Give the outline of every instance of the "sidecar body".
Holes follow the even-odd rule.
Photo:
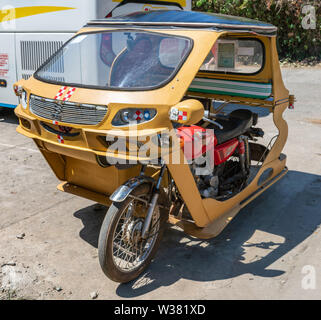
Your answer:
[[[135,121],[139,139],[174,127],[169,115],[172,106],[181,105],[180,124],[192,125],[195,112],[188,104],[184,106],[184,99],[198,100],[207,108],[211,109],[213,101],[220,101],[222,107],[230,103],[263,108],[272,115],[278,134],[273,144],[266,146],[259,143],[251,143],[251,158],[259,163],[251,182],[240,193],[225,201],[201,197],[188,165],[168,163],[167,167],[177,186],[193,218],[193,222],[170,217],[171,222],[180,226],[187,232],[200,238],[209,238],[217,235],[230,222],[237,212],[283,176],[286,172],[286,156],[281,153],[287,139],[288,128],[282,114],[292,101],[282,81],[276,45],[276,27],[262,22],[237,17],[185,11],[151,11],[89,22],[55,54],[28,80],[20,80],[14,88],[21,101],[15,111],[19,121],[18,132],[34,140],[40,151],[59,180],[59,189],[106,205],[110,204],[110,195],[127,180],[138,175],[142,166],[133,164],[118,166],[106,161],[110,144],[106,139],[108,135],[125,141],[133,135],[130,126],[131,120]],[[109,157],[132,161],[149,159],[139,155],[137,149],[129,147],[126,141],[126,149]],[[157,169],[149,168],[148,175],[157,175]]]

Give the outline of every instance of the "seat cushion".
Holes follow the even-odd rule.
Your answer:
[[[239,109],[234,111],[229,115],[229,119],[225,120],[221,119],[216,119],[216,122],[220,123],[223,127],[223,129],[215,128],[215,134],[217,138],[219,145],[229,140],[239,136],[245,133],[253,124],[253,114],[251,111],[244,109]]]

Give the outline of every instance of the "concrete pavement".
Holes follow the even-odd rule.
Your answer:
[[[97,256],[97,245],[99,230],[106,211],[95,211],[93,202],[57,191],[55,186],[59,183],[31,140],[15,133],[17,121],[11,110],[0,111],[0,274],[0,298],[18,297],[36,299],[90,299],[90,293],[96,291],[100,299],[321,299],[321,293],[321,122],[321,68],[291,69],[285,68],[283,74],[286,86],[297,98],[294,111],[286,110],[285,117],[289,125],[289,138],[284,152],[288,157],[289,174],[242,210],[218,238],[207,241],[201,241],[186,235],[177,228],[167,228],[160,250],[155,260],[142,277],[132,283],[119,285],[105,277],[100,268]],[[313,275],[314,269],[315,289],[304,289],[305,277]],[[259,119],[264,126],[272,128],[271,117]],[[267,141],[276,133],[269,132],[266,137]],[[17,234],[25,234],[24,239],[17,239]]]

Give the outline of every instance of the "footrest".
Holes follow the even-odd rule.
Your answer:
[[[63,182],[57,186],[57,189],[61,191],[65,192],[85,198],[101,204],[106,206],[110,206],[112,202],[109,198],[109,196],[104,194],[98,193],[85,188],[74,185],[67,182]]]

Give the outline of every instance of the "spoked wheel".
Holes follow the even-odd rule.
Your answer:
[[[160,208],[156,205],[147,237],[144,240],[141,235],[147,210],[147,206],[140,199],[148,201],[147,195],[149,190],[149,185],[142,185],[133,191],[131,195],[127,199],[120,203],[114,203],[109,209],[104,220],[100,231],[98,248],[100,264],[104,272],[111,280],[122,283],[128,282],[138,277],[143,270],[148,266],[158,249],[163,231],[162,227],[166,219],[166,215],[161,215]]]

